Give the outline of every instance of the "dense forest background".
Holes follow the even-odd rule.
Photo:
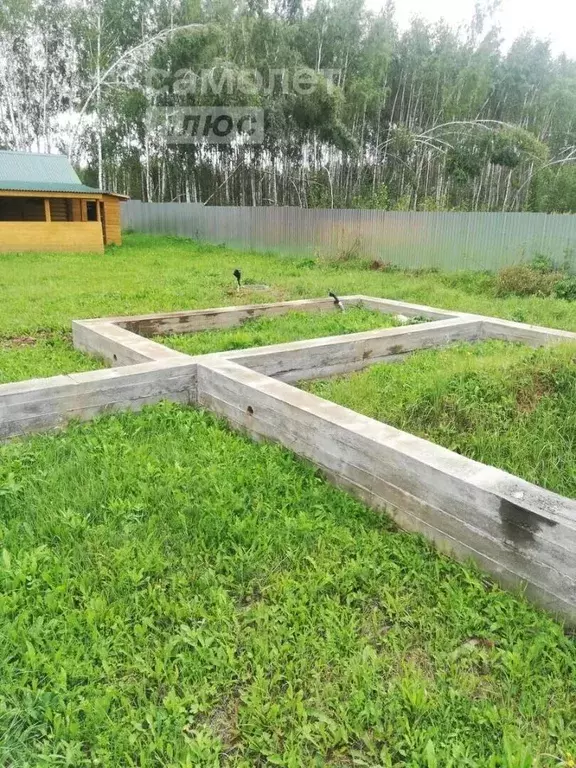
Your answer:
[[[392,3],[379,14],[368,13],[361,0],[316,0],[305,5],[299,0],[0,0],[0,148],[68,153],[86,182],[149,201],[191,201],[227,205],[280,205],[377,208],[401,210],[576,211],[576,61],[552,56],[547,42],[523,35],[504,51],[489,6],[479,6],[466,29],[414,20],[407,32],[399,33]],[[263,145],[168,144],[146,128],[146,112],[151,105],[255,105],[265,109],[265,139]],[[260,74],[245,86],[218,94],[174,87],[182,70],[210,71],[217,83],[238,82],[253,70]],[[288,73],[306,67],[315,86],[309,94],[295,93],[271,73],[284,67]],[[335,69],[332,88],[323,71]]]

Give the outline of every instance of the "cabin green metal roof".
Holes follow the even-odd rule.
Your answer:
[[[82,194],[92,193],[101,194],[99,190],[82,184],[79,178],[67,158],[63,155],[41,154],[22,152],[0,151],[0,190],[7,191],[44,192],[66,192]]]
[[[103,194],[98,190],[82,184],[72,184],[32,182],[8,181],[0,181],[0,191],[20,191],[41,192],[45,193],[50,192],[63,192],[89,194]]]

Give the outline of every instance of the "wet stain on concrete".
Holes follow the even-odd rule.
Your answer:
[[[526,508],[505,499],[501,499],[499,510],[499,514],[501,519],[502,531],[505,538],[512,541],[520,546],[529,546],[534,544],[536,534],[545,527],[555,527],[557,523]]]

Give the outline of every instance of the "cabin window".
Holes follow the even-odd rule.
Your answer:
[[[13,197],[0,197],[0,221],[45,221],[44,201],[39,198]]]
[[[87,221],[98,221],[97,212],[97,203],[94,201],[87,201]]]

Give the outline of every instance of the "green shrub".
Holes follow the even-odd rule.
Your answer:
[[[550,273],[555,270],[555,266],[553,261],[550,257],[543,254],[537,253],[531,261],[529,266],[534,270],[545,273]]]
[[[558,298],[564,299],[570,301],[576,301],[576,277],[567,277],[564,279],[559,281],[554,287],[554,295]]]
[[[556,286],[564,277],[562,272],[545,272],[527,265],[514,265],[503,268],[497,273],[495,287],[495,295],[499,297],[512,295],[525,296],[531,295],[548,296],[553,294]]]

